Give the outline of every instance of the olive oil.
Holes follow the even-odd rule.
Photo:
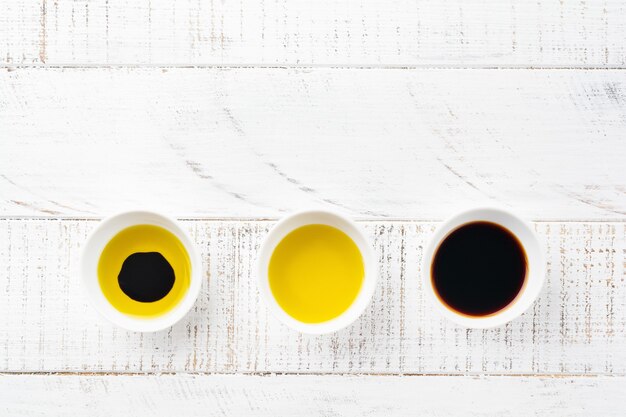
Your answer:
[[[129,315],[148,318],[158,316],[168,312],[182,300],[190,285],[191,265],[188,253],[181,242],[174,234],[159,226],[145,224],[132,226],[122,230],[111,239],[101,253],[98,264],[98,280],[103,293],[107,300],[119,311]]]
[[[275,249],[270,259],[268,271],[270,288],[276,300],[283,310],[295,319],[305,323],[321,323],[337,317],[347,310],[357,298],[364,279],[364,263],[360,250],[351,238],[339,229],[327,225],[313,224],[295,229],[282,239]]]

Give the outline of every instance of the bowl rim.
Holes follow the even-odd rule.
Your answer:
[[[362,314],[369,305],[377,286],[378,278],[378,266],[371,243],[362,230],[351,218],[334,210],[322,209],[310,209],[297,211],[287,215],[274,224],[264,238],[260,246],[256,262],[257,282],[260,294],[267,308],[271,311],[272,315],[285,325],[303,334],[318,335],[331,333],[341,330],[354,323]],[[333,319],[319,323],[308,323],[302,322],[292,317],[282,309],[273,295],[270,288],[268,271],[269,261],[278,243],[289,233],[299,228],[311,224],[325,224],[336,228],[348,235],[357,246],[363,259],[364,269],[364,279],[356,299],[352,303],[348,309]],[[329,224],[323,218],[331,218],[337,220],[337,223]],[[311,221],[304,221],[307,217]],[[295,224],[289,226],[290,222]]]
[[[157,332],[171,327],[183,318],[193,307],[200,293],[203,281],[204,271],[202,260],[194,242],[188,232],[178,221],[171,217],[161,213],[149,210],[137,209],[121,211],[104,218],[98,224],[89,234],[80,250],[79,279],[84,296],[99,315],[111,323],[126,330],[138,332]],[[97,269],[97,264],[105,245],[118,233],[130,226],[148,224],[162,227],[175,235],[183,245],[189,257],[191,266],[190,285],[184,297],[169,311],[159,316],[148,318],[135,317],[119,311],[107,301],[99,288]],[[110,236],[104,243],[96,241],[102,233]],[[128,218],[127,224],[116,227],[112,225],[116,222],[124,222]],[[133,218],[146,218],[146,221],[129,221]],[[94,290],[94,287],[98,287],[99,297]],[[160,223],[155,223],[154,219],[159,219]]]

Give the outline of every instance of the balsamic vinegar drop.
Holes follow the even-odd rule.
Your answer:
[[[175,277],[174,270],[162,254],[158,252],[138,252],[130,255],[123,263],[118,278],[118,282],[122,291],[133,300],[141,302],[154,302],[163,299],[170,291],[174,285]]]

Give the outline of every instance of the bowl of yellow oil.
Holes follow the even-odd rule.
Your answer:
[[[377,265],[370,243],[358,226],[347,217],[331,211],[317,210],[299,212],[282,219],[269,232],[260,248],[257,269],[259,289],[269,308],[280,321],[299,332],[311,334],[322,334],[337,331],[353,323],[362,313],[368,305],[375,289],[377,280]]]
[[[130,211],[113,216],[102,221],[91,234],[83,248],[81,259],[81,276],[82,286],[95,309],[111,322],[127,330],[147,332],[163,330],[178,322],[192,307],[200,291],[202,280],[202,264],[191,238],[175,220],[161,214],[145,211]]]

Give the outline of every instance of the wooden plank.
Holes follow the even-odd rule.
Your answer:
[[[259,297],[253,272],[258,246],[273,222],[253,221],[183,221],[199,246],[206,268],[206,282],[193,310],[180,323],[166,331],[153,334],[128,333],[104,322],[87,304],[79,287],[77,272],[79,249],[96,221],[4,219],[0,221],[0,328],[0,371],[21,372],[217,372],[256,373],[279,372],[313,373],[542,374],[626,374],[626,223],[536,222],[535,226],[547,249],[548,277],[544,292],[531,311],[504,327],[490,330],[465,330],[442,319],[426,304],[419,277],[422,250],[435,224],[422,222],[363,222],[380,262],[380,281],[371,305],[354,325],[333,335],[301,336],[271,317]]]
[[[17,0],[0,2],[0,63],[4,65],[23,64],[28,64],[40,62],[46,62],[46,38],[45,17],[42,2]]]
[[[22,69],[0,72],[0,215],[96,216],[133,207],[150,207],[181,216],[202,217],[277,218],[287,211],[309,207],[339,208],[361,218],[441,219],[468,205],[502,203],[530,218],[542,220],[602,219],[619,220],[626,218],[626,174],[622,166],[626,153],[626,71],[472,70],[209,69]]]
[[[164,64],[361,65],[436,65],[526,66],[624,66],[626,62],[626,5],[620,0],[585,2],[470,1],[458,0],[443,2],[425,0],[367,1],[337,0],[253,2],[218,1],[200,2],[195,0],[171,1],[137,0],[131,4],[122,0],[27,1],[2,1],[0,9],[0,62],[7,64]]]
[[[108,417],[134,415],[167,416],[175,415],[196,416],[231,416],[235,415],[258,416],[394,416],[418,415],[423,416],[541,416],[545,415],[574,416],[622,416],[625,404],[623,393],[626,389],[626,377],[570,378],[475,377],[417,376],[408,377],[386,376],[254,376],[232,375],[187,376],[56,375],[2,375],[0,379],[0,409],[3,414],[17,417],[44,414],[71,416],[104,416]]]

